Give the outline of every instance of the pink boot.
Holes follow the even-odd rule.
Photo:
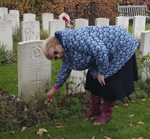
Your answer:
[[[101,115],[93,122],[93,125],[105,124],[106,123],[110,120],[112,119],[112,113],[114,105],[114,101],[104,101],[104,105],[103,106]]]
[[[91,117],[96,115],[100,115],[102,107],[101,97],[100,96],[96,96],[91,94],[91,105],[92,105],[89,111],[81,116],[86,117]]]

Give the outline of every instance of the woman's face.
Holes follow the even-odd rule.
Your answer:
[[[64,57],[63,49],[61,45],[59,44],[57,45],[56,45],[53,47],[49,49],[49,53],[50,57],[53,57],[51,58],[56,60],[59,59],[63,59]]]

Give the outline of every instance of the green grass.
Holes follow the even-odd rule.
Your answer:
[[[18,89],[18,81],[17,76],[18,78],[17,73],[17,65],[15,64],[13,65],[1,65],[0,68],[0,88],[2,88],[7,91],[11,94],[17,95]]]
[[[113,114],[113,119],[108,123],[104,125],[94,126],[92,125],[92,121],[90,120],[84,121],[84,118],[76,117],[71,117],[67,119],[55,120],[51,122],[43,124],[33,128],[28,128],[24,131],[23,132],[19,131],[14,131],[14,134],[10,134],[9,132],[1,133],[0,135],[0,139],[11,139],[9,138],[18,139],[38,139],[42,138],[40,137],[36,134],[39,128],[44,128],[49,131],[43,135],[42,139],[46,139],[48,138],[48,134],[51,135],[52,139],[61,139],[62,136],[65,139],[92,139],[95,135],[95,139],[105,139],[106,136],[112,139],[129,139],[142,137],[146,139],[150,138],[150,120],[149,116],[150,114],[150,110],[149,103],[150,105],[150,100],[143,101],[141,100],[137,100],[139,101],[131,102],[127,105],[121,106],[115,106]],[[56,128],[55,123],[62,123],[63,128],[59,128],[61,129]],[[139,124],[136,122],[143,122],[143,124]],[[130,115],[135,115],[131,118]]]

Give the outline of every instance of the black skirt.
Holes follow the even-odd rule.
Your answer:
[[[120,100],[128,96],[132,93],[133,93],[134,89],[134,81],[137,81],[138,79],[138,75],[136,61],[135,53],[131,58],[117,73],[112,76],[105,79],[105,81],[106,85],[102,86],[101,85],[98,81],[98,80],[93,78],[89,71],[88,70],[86,81],[85,89],[89,91],[94,95],[100,96],[104,98],[103,99],[107,101]]]

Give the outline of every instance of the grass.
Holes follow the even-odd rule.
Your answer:
[[[119,106],[115,106],[113,114],[113,119],[108,123],[104,125],[94,126],[92,125],[92,121],[90,120],[85,120],[84,118],[78,117],[71,117],[67,119],[54,120],[54,121],[47,123],[43,124],[33,128],[28,128],[24,131],[23,132],[19,131],[14,131],[14,134],[10,134],[10,132],[1,133],[0,136],[1,139],[8,139],[12,138],[17,139],[29,139],[33,138],[36,139],[40,139],[41,137],[37,135],[37,132],[39,128],[45,128],[48,132],[43,135],[42,139],[47,139],[49,134],[50,136],[51,134],[52,139],[83,139],[95,139],[104,139],[108,137],[112,139],[130,139],[144,137],[142,138],[146,139],[150,138],[150,120],[149,116],[150,114],[150,110],[149,106],[150,100],[137,100],[139,101],[131,102],[127,105]],[[61,128],[56,128],[55,124],[57,123],[61,123],[63,127]],[[138,122],[142,122],[143,123],[138,123]]]
[[[11,94],[17,95],[18,89],[18,81],[17,76],[18,78],[17,73],[17,65],[15,64],[11,65],[1,65],[0,68],[0,88],[2,88],[7,91]]]

